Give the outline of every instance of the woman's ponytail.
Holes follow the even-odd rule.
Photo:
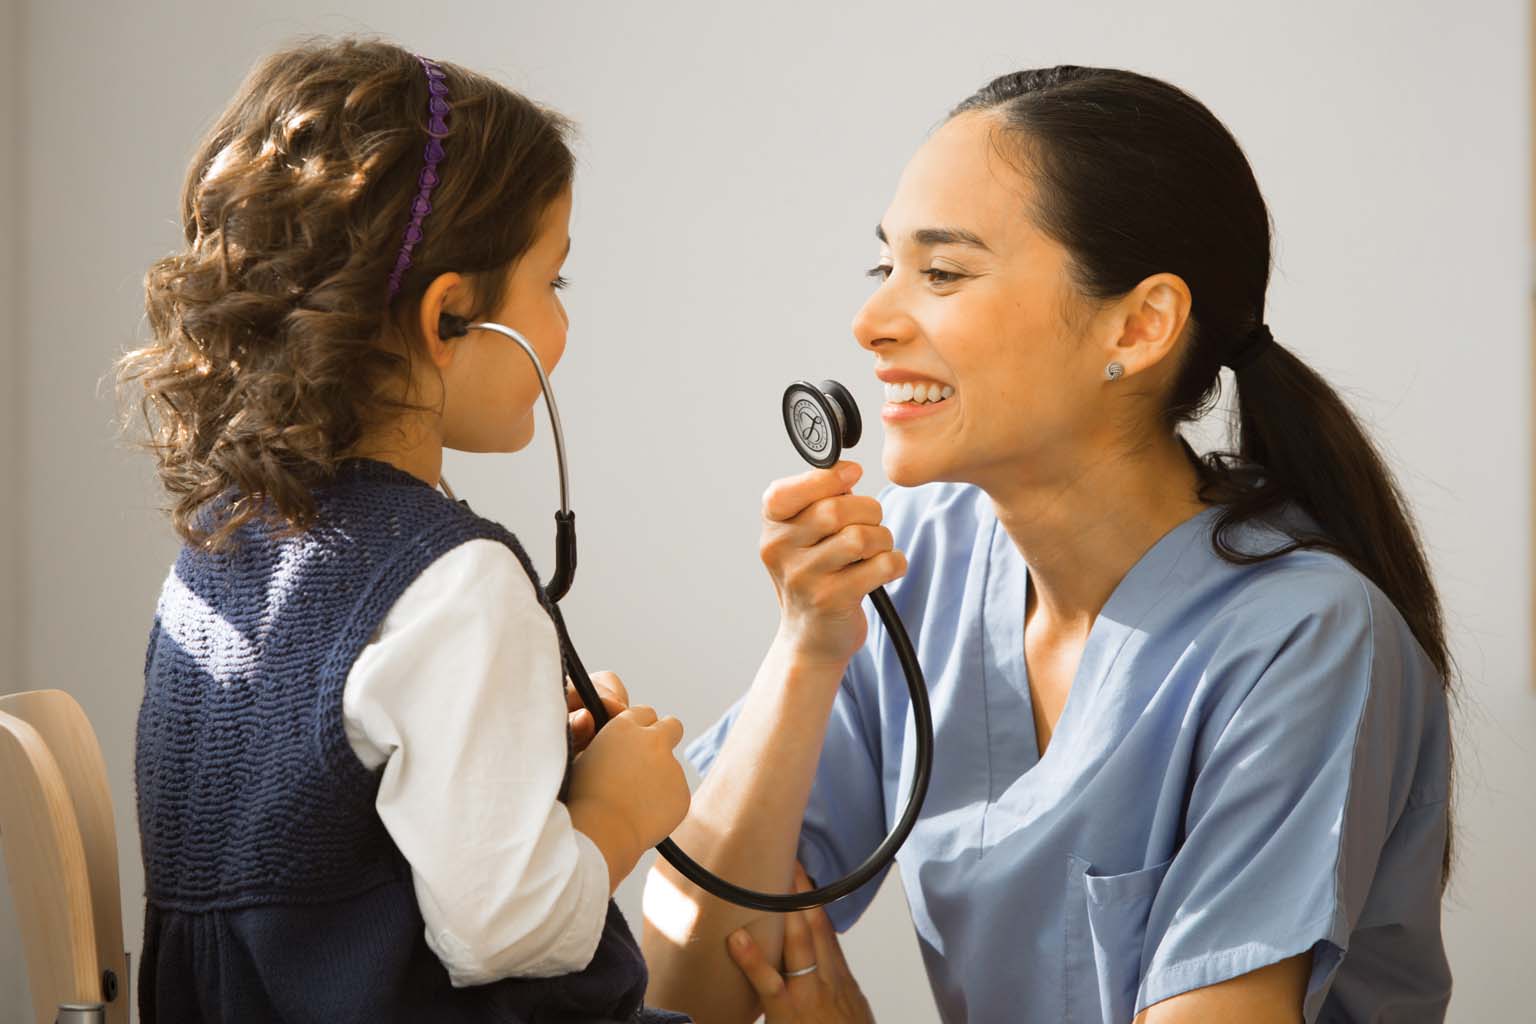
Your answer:
[[[1279,344],[1272,344],[1236,372],[1238,433],[1237,460],[1229,453],[1212,453],[1201,461],[1202,474],[1213,498],[1220,496],[1217,541],[1224,557],[1235,562],[1258,560],[1238,552],[1225,542],[1225,533],[1233,525],[1272,512],[1285,502],[1294,501],[1320,526],[1320,537],[1298,538],[1298,545],[1332,549],[1375,583],[1395,605],[1443,678],[1452,674],[1440,606],[1414,519],[1381,455],[1336,391],[1300,359]],[[1262,467],[1258,480],[1244,467]]]

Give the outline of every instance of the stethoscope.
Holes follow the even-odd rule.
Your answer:
[[[933,725],[925,681],[912,643],[884,587],[869,594],[891,640],[906,678],[913,708],[916,742],[915,769],[908,801],[893,830],[868,858],[845,878],[806,892],[791,894],[764,893],[744,888],[713,875],[666,838],[656,850],[687,879],[714,896],[742,906],[770,912],[790,912],[825,905],[847,896],[880,873],[893,859],[916,823],[930,781],[933,757]],[[556,514],[556,572],[545,588],[559,639],[565,671],[594,720],[594,729],[601,729],[610,718],[571,641],[558,604],[572,586],[577,559],[575,517],[570,508],[568,469],[563,433],[554,393],[534,347],[518,331],[493,321],[474,324],[445,313],[439,328],[443,338],[462,337],[471,329],[489,330],[510,339],[527,355],[537,374],[553,432],[560,477],[561,508]],[[787,387],[782,400],[783,421],[795,448],[806,461],[819,468],[829,468],[839,461],[843,448],[856,446],[862,432],[862,420],[850,393],[841,384],[826,379],[819,387],[800,380]],[[444,478],[439,484],[450,500],[458,500]]]

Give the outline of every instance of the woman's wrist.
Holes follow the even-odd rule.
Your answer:
[[[840,680],[853,654],[824,648],[806,631],[782,620],[767,655],[777,664],[786,678],[824,678],[830,676]]]

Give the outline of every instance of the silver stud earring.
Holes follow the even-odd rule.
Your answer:
[[[1124,367],[1119,361],[1112,361],[1107,366],[1105,370],[1105,379],[1112,382],[1121,378],[1124,373]]]

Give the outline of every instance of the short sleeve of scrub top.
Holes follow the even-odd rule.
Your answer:
[[[887,522],[910,563],[907,575],[888,589],[918,649],[935,715],[935,767],[922,817],[897,859],[936,1003],[945,1021],[1126,1022],[1150,1004],[1310,952],[1305,1020],[1441,1019],[1451,986],[1440,935],[1440,879],[1447,824],[1449,730],[1441,680],[1396,609],[1366,578],[1333,554],[1299,550],[1246,567],[1225,561],[1212,546],[1218,509],[1208,509],[1165,534],[1127,573],[1095,621],[1047,753],[1037,751],[1022,644],[1028,570],[982,492],[966,485],[938,484],[881,494]],[[814,880],[829,881],[856,867],[889,830],[908,793],[913,745],[905,681],[888,638],[871,611],[871,639],[849,666],[831,716],[800,840],[799,856]],[[734,722],[735,708],[687,749],[700,773],[707,772]],[[1288,539],[1272,528],[1249,524],[1226,535],[1241,552],[1275,551]],[[879,886],[874,883],[828,909],[839,930],[852,926]]]

